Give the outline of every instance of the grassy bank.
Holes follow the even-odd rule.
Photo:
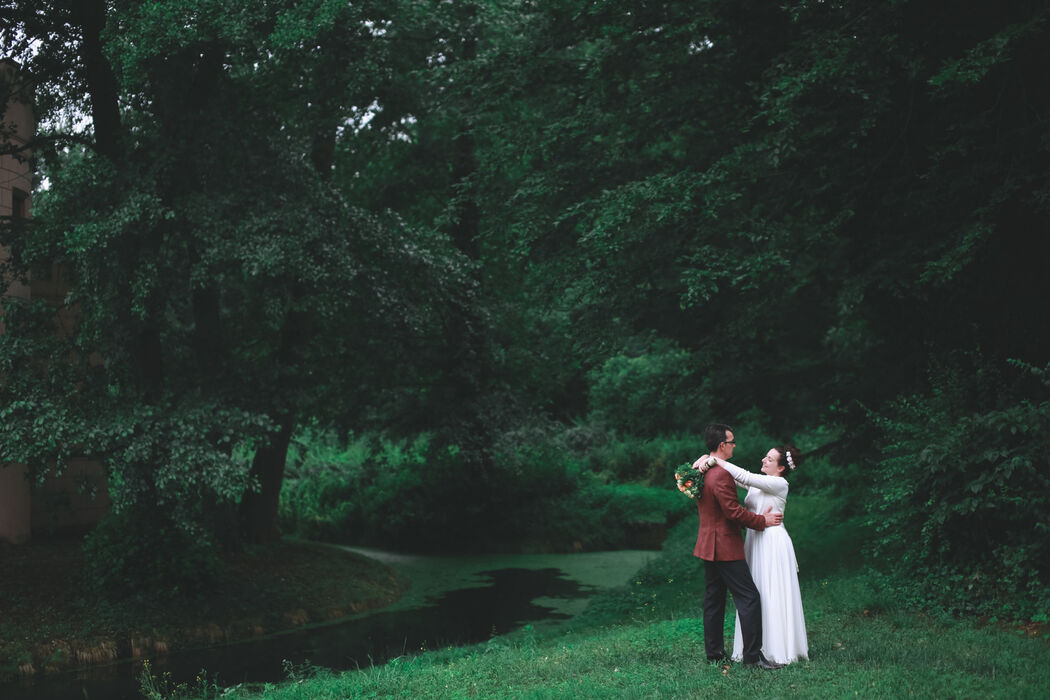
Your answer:
[[[1043,698],[1050,687],[1047,643],[1028,639],[1007,632],[977,629],[964,623],[941,623],[905,614],[865,615],[851,603],[854,596],[863,592],[863,584],[852,578],[829,584],[820,596],[809,596],[811,660],[770,674],[733,665],[727,669],[704,663],[698,619],[689,617],[616,625],[548,640],[535,640],[526,633],[469,649],[434,652],[358,672],[336,675],[324,673],[256,693],[238,693],[238,697],[259,696],[270,699],[299,699],[383,697],[443,697],[538,698],[575,696],[591,698],[782,697],[876,697]]]
[[[390,568],[374,560],[330,547],[292,541],[250,547],[225,557],[225,575],[215,588],[202,596],[159,595],[113,599],[91,586],[80,538],[36,542],[23,546],[0,545],[0,681],[43,673],[52,673],[121,659],[155,655],[261,635],[387,605],[401,596],[407,585]]]
[[[736,665],[725,667],[705,663],[699,607],[703,584],[701,569],[690,554],[696,523],[687,520],[672,530],[661,557],[639,572],[629,585],[596,599],[587,611],[555,635],[542,635],[529,628],[475,646],[440,650],[396,659],[377,667],[339,674],[321,670],[299,673],[286,684],[225,688],[226,696],[273,700],[366,697],[515,698],[593,697],[598,698],[774,697],[867,697],[1038,698],[1050,693],[1050,647],[1043,631],[931,616],[904,609],[874,587],[860,571],[856,551],[861,528],[847,525],[828,526],[842,517],[821,496],[794,497],[790,508],[792,533],[799,550],[811,659],[770,674]],[[215,697],[220,690],[197,688],[189,697]]]

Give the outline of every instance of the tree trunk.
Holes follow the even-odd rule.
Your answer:
[[[311,147],[311,161],[322,179],[326,181],[331,179],[336,143],[336,126],[327,126],[318,128],[313,137]]]
[[[462,110],[460,127],[453,140],[451,157],[453,189],[451,193],[452,211],[452,235],[455,246],[473,260],[478,260],[481,254],[478,240],[480,225],[480,217],[474,180],[477,170],[473,118],[468,116],[473,110],[473,92],[468,88],[462,97]],[[475,61],[477,53],[477,38],[475,34],[476,8],[470,3],[466,3],[459,9],[464,13],[463,28],[466,34],[460,39],[457,60],[468,62]]]
[[[278,508],[289,444],[296,424],[295,415],[286,408],[272,408],[272,415],[277,415],[280,429],[267,445],[258,449],[253,458],[251,474],[259,483],[259,490],[245,492],[241,506],[241,526],[244,539],[249,542],[265,542],[279,539]],[[315,125],[309,155],[322,180],[330,180],[334,161],[337,130],[336,120],[325,120],[326,110],[321,108],[321,124]],[[310,320],[300,312],[292,311],[287,317],[277,357],[277,375],[283,377],[283,369],[296,363],[296,349],[310,330]],[[285,382],[279,379],[276,386],[277,392],[271,400],[271,406],[288,406]],[[303,292],[295,288],[292,298],[301,298]],[[322,95],[317,101],[325,104],[327,97]]]
[[[222,323],[219,294],[212,286],[207,288],[194,290],[192,297],[193,316],[195,325],[193,336],[194,353],[201,376],[209,380],[220,379],[226,365],[227,355],[222,333]]]
[[[482,405],[492,372],[487,321],[471,306],[449,320],[447,330],[450,346],[450,353],[444,369],[448,396],[443,403],[443,420],[461,448],[461,460],[471,477],[468,483],[477,491],[476,501],[483,500],[493,471],[491,419]],[[480,244],[480,210],[477,199],[476,180],[478,164],[474,131],[473,95],[469,86],[460,96],[459,124],[451,145],[450,235],[455,246],[472,260],[479,261],[482,256]],[[460,35],[457,44],[456,61],[470,62],[476,60],[478,40],[477,8],[474,3],[468,2],[457,6]]]
[[[259,448],[254,455],[251,471],[252,478],[259,480],[259,491],[248,490],[244,495],[241,505],[241,525],[245,541],[257,543],[279,540],[278,512],[279,496],[282,485],[288,449],[295,424],[294,416],[285,416],[281,421],[279,430],[271,439],[269,443]]]
[[[309,319],[301,312],[292,310],[288,313],[282,333],[280,346],[276,355],[276,371],[277,379],[269,396],[270,415],[278,422],[279,429],[267,444],[258,449],[253,459],[251,474],[259,483],[259,490],[246,492],[242,501],[242,527],[245,540],[251,542],[273,541],[280,537],[277,517],[280,491],[282,486],[288,448],[296,425],[297,417],[290,396],[294,388],[287,374],[287,368],[294,367],[297,361],[296,350],[310,331]],[[301,289],[293,289],[293,298],[299,298],[304,293]]]
[[[71,0],[70,5],[72,17],[82,30],[80,52],[84,67],[84,75],[91,98],[93,127],[95,135],[95,146],[98,153],[114,160],[120,157],[120,134],[121,126],[118,99],[118,87],[114,73],[103,52],[101,35],[106,23],[106,0]]]

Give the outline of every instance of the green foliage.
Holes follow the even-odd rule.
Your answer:
[[[978,83],[987,77],[989,71],[1012,59],[1012,44],[1030,35],[1038,33],[1046,18],[1035,18],[1026,22],[1010,24],[968,49],[963,58],[953,58],[945,61],[941,70],[929,79],[931,84],[943,89],[953,83]]]
[[[606,470],[613,480],[628,482],[638,480],[659,486],[670,485],[671,481],[670,475],[674,468],[685,461],[691,462],[706,452],[702,436],[687,434],[678,434],[649,438],[625,436],[608,437],[605,442],[592,447],[583,456],[590,469],[597,471]]]
[[[249,485],[248,465],[243,456],[253,440],[264,440],[273,427],[265,415],[227,409],[190,398],[180,405],[134,406],[124,410],[114,404],[105,418],[95,417],[88,423],[85,439],[79,443],[89,454],[106,455],[111,497],[117,510],[136,507],[145,503],[168,508],[188,522],[200,523],[207,498],[229,503],[237,501]]]
[[[464,499],[463,466],[454,451],[439,447],[431,436],[397,440],[369,435],[340,440],[335,434],[308,430],[298,437],[281,502],[283,527],[302,536],[359,543],[427,549],[444,547],[458,533],[471,531],[470,546],[493,551],[540,551],[651,546],[667,526],[693,514],[694,506],[673,487],[672,468],[703,453],[702,436],[684,435],[654,439],[614,438],[595,423],[580,423],[568,430],[517,431],[503,436],[494,461],[496,470],[471,492],[474,501]],[[818,528],[833,528],[841,540],[855,532],[848,520],[856,514],[849,495],[831,496],[842,483],[834,477],[823,483],[818,475],[802,491],[822,496]],[[738,434],[743,464],[756,464],[775,441],[761,434],[758,417]],[[807,523],[819,516],[806,515]]]
[[[1050,542],[1043,516],[1050,504],[1047,456],[1050,446],[1050,384],[1047,371],[1019,363],[1011,367],[988,366],[980,356],[960,356],[934,370],[932,393],[902,398],[889,411],[874,416],[884,439],[881,464],[873,474],[876,490],[871,506],[871,520],[877,533],[869,553],[873,564],[894,577],[886,583],[903,591],[912,601],[942,605],[953,610],[1029,617],[1050,607]]]
[[[449,513],[444,507],[455,494],[458,485],[456,472],[447,468],[455,450],[436,448],[430,435],[422,435],[413,440],[394,440],[376,436],[359,438],[342,445],[330,435],[307,433],[299,439],[298,463],[291,467],[282,493],[280,511],[287,528],[302,536],[392,546],[429,548],[440,545],[442,536],[447,538]]]
[[[153,672],[150,660],[146,659],[143,663],[138,678],[140,694],[148,700],[176,700],[192,698],[199,700],[217,700],[225,695],[224,689],[219,686],[216,680],[208,678],[206,671],[201,670],[194,682],[187,682],[177,683],[172,679],[171,672],[165,671],[158,675]]]
[[[280,512],[285,529],[305,537],[416,549],[442,549],[450,542],[491,551],[563,551],[579,548],[590,550],[630,546],[653,526],[659,527],[682,512],[684,498],[663,478],[656,489],[641,485],[612,483],[610,473],[597,464],[590,468],[572,454],[557,436],[534,442],[506,440],[507,448],[497,454],[496,471],[484,479],[484,489],[465,483],[465,469],[455,448],[439,446],[430,435],[422,435],[412,440],[364,436],[341,441],[331,434],[305,433],[298,440],[297,460],[282,491]]]
[[[567,313],[575,344],[557,349],[605,388],[628,383],[622,408],[599,389],[601,410],[620,426],[652,422],[656,387],[632,387],[626,377],[647,373],[637,342],[655,332],[686,352],[714,413],[729,417],[758,404],[776,421],[775,432],[836,419],[827,407],[881,403],[918,385],[930,349],[970,347],[980,334],[990,355],[1045,361],[1050,342],[1040,319],[1004,320],[1000,309],[1047,296],[1046,278],[1032,261],[1046,259],[1046,243],[1024,234],[1047,225],[1046,148],[1041,125],[1050,103],[1035,77],[1045,70],[1046,9],[1029,4],[987,5],[961,16],[921,3],[815,3],[738,7],[730,3],[666,3],[628,11],[569,1],[539,10],[512,5],[481,14],[491,22],[473,73],[462,84],[477,106],[473,116],[490,135],[478,144],[479,188],[493,270],[543,295],[526,303]],[[901,336],[925,338],[927,343],[899,343]],[[541,353],[549,341],[535,337]]]
[[[688,351],[675,347],[672,342],[656,342],[649,352],[635,356],[619,355],[608,358],[602,365],[591,372],[589,397],[592,417],[605,422],[611,428],[620,433],[649,436],[681,432],[690,428],[696,429],[696,416],[710,414],[710,399],[703,380],[696,376],[695,360]]]
[[[43,142],[71,144],[36,152],[50,186],[35,193],[33,222],[4,224],[2,242],[13,253],[4,263],[4,274],[23,278],[61,263],[60,297],[7,314],[0,366],[16,371],[3,387],[5,429],[0,435],[0,455],[27,463],[41,479],[73,453],[103,460],[107,467],[114,505],[130,513],[162,507],[185,528],[231,530],[229,517],[219,523],[209,511],[241,502],[275,504],[283,468],[282,440],[300,419],[345,425],[417,411],[420,395],[391,389],[412,384],[424,364],[432,377],[445,356],[444,323],[465,313],[470,293],[469,266],[442,235],[406,226],[395,213],[363,211],[331,183],[332,153],[350,103],[370,104],[378,82],[372,30],[382,14],[354,4],[265,3],[231,15],[220,2],[78,3],[74,10],[42,2],[41,16],[27,8],[11,20],[39,50],[23,57],[43,93],[68,95],[66,103],[46,102],[40,115]],[[69,134],[61,113],[86,95],[94,107],[93,134]],[[247,536],[273,536],[265,524],[245,507]],[[332,72],[341,66],[345,81],[335,89]],[[79,60],[53,60],[71,48]],[[68,23],[73,39],[53,33]]]
[[[99,593],[112,598],[120,598],[135,595],[153,600],[207,594],[223,574],[214,543],[207,532],[200,529],[190,529],[185,522],[175,519],[170,512],[160,509],[139,508],[108,514],[89,534],[84,548],[88,556],[89,581]]]
[[[652,489],[637,482],[637,475],[616,475],[614,466],[593,458],[593,445],[608,441],[608,436],[596,425],[582,423],[563,431],[516,432],[502,437],[498,456],[500,489],[493,496],[496,503],[494,515],[506,523],[519,548],[541,551],[592,550],[642,546],[637,543],[654,524],[658,529],[672,517],[680,495],[664,480],[658,484],[665,489]]]
[[[617,483],[665,480],[670,466],[703,446],[675,442],[713,419],[734,421],[743,440],[737,458],[747,467],[783,435],[805,450],[831,445],[793,478],[793,490],[847,494],[839,515],[850,522],[876,468],[874,431],[860,405],[911,428],[930,422],[941,446],[966,436],[972,417],[1043,421],[1041,388],[1019,387],[1001,406],[962,390],[944,406],[922,369],[954,352],[980,350],[991,367],[1015,357],[1041,367],[1050,355],[1050,329],[1031,300],[1050,298],[1050,238],[1031,235],[1050,224],[1047,55],[1050,10],[1038,3],[983,3],[961,12],[923,2],[663,3],[487,3],[265,2],[232,13],[218,0],[59,3],[13,3],[1,46],[35,78],[43,134],[33,150],[51,188],[34,193],[34,222],[4,221],[5,273],[18,278],[62,260],[74,283],[66,302],[79,319],[69,336],[55,338],[46,305],[5,301],[0,459],[26,462],[39,477],[88,445],[111,463],[119,503],[181,504],[175,517],[193,520],[252,481],[243,472],[253,451],[270,447],[271,423],[291,431],[297,422],[387,434],[349,466],[296,474],[295,526],[375,533],[385,520],[405,543],[414,521],[446,534],[499,513],[517,531],[551,507],[578,532],[615,531]],[[980,521],[1002,536],[988,547],[1001,568],[983,573],[1017,595],[1033,586],[1030,562],[1045,553],[1027,538],[1028,519],[992,518],[978,505],[1000,482],[977,479],[936,517]],[[988,474],[1036,478],[1035,457],[989,438],[996,454],[975,457]],[[943,565],[968,568],[967,546],[908,520]],[[886,486],[878,498],[887,513],[922,511],[913,490]],[[402,486],[425,468],[436,474],[433,494],[450,517]],[[946,462],[915,440],[906,446],[927,469]],[[1002,513],[1027,512],[1012,492],[991,498]],[[259,487],[281,482],[279,454]],[[84,6],[106,15],[93,34]]]

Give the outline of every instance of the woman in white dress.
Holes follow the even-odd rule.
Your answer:
[[[784,665],[808,657],[808,645],[798,577],[798,567],[792,541],[784,526],[758,531],[748,529],[745,541],[745,557],[761,597],[763,654],[768,660]],[[761,474],[752,473],[719,459],[718,463],[729,472],[738,484],[749,489],[743,505],[751,512],[764,513],[770,508],[775,512],[784,513],[789,488],[787,477],[799,461],[799,453],[792,445],[785,445],[770,449],[762,461]],[[732,658],[737,661],[742,660],[742,637],[738,616]]]

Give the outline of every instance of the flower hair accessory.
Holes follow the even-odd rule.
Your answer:
[[[795,470],[795,465],[792,458],[789,450],[785,452],[785,457],[788,465],[790,469]]]

